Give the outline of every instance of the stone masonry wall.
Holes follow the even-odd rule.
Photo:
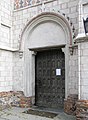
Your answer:
[[[12,19],[13,11],[12,13],[13,9],[13,1],[11,0],[1,0],[0,3],[0,92],[5,91],[13,90],[12,89],[12,73],[13,61],[13,57],[11,49],[12,49]]]
[[[1,12],[0,19],[0,38],[1,36],[0,42],[0,46],[2,46],[11,47],[12,45],[12,21],[13,11],[12,13],[13,9],[13,4],[12,0],[4,0],[0,2],[0,14]]]
[[[88,16],[88,1],[86,0],[80,0],[79,5],[79,34],[83,34],[80,36],[84,36],[85,34],[84,26],[83,21],[84,18],[85,20]]]
[[[18,51],[17,53],[16,51],[13,55],[14,64],[13,69],[13,77],[14,81],[13,90],[17,91],[21,90],[19,91],[24,91],[24,86],[23,79],[24,81],[23,74],[23,66],[24,62],[23,64],[23,58],[20,58]]]
[[[12,47],[16,48],[19,48],[20,36],[25,26],[28,22],[29,21],[34,17],[43,12],[42,9],[42,5],[40,1],[40,4],[36,4],[38,5],[24,7],[20,9],[14,10],[13,25],[13,40],[14,46]],[[78,0],[63,0],[65,1],[60,0],[57,0],[53,1],[47,2],[44,4],[45,8],[45,12],[56,12],[60,11],[61,13],[65,13],[67,17],[68,16],[69,17],[73,24],[76,30],[76,35],[78,32]],[[77,66],[77,63],[76,64],[75,61],[77,62],[77,54],[75,56],[75,52],[74,55],[70,58],[72,62],[73,65],[69,64],[72,66],[70,67],[74,67],[74,70],[69,74],[70,80],[71,80],[73,81],[69,82],[69,86],[70,86],[68,90],[68,93],[70,90],[70,94],[72,92],[77,93],[78,90],[77,85],[77,79],[76,70],[75,66]],[[16,72],[14,72],[13,80],[19,80],[18,85],[18,86],[21,84],[19,84],[21,80],[20,81],[19,75],[16,74]],[[16,57],[14,56],[14,66],[18,64],[18,63],[15,59],[17,56]],[[23,69],[20,69],[20,71],[22,74],[23,77],[23,71],[24,73]],[[20,62],[24,63],[23,62],[24,57],[21,62],[21,58],[20,61]],[[23,63],[22,66],[19,67],[23,68]],[[18,67],[17,65],[15,68]],[[19,72],[19,70],[16,71]],[[75,74],[73,75],[70,75],[72,74]],[[14,87],[15,89],[15,86]]]
[[[78,44],[78,62],[79,62],[78,66],[79,70],[78,68],[79,75],[78,73],[79,76],[78,83],[79,92],[78,90],[79,94],[79,99],[77,103],[77,109],[76,114],[77,120],[87,120],[88,118],[88,36],[84,34],[84,36],[80,36],[80,37],[76,39],[76,41]]]
[[[78,49],[76,46],[73,51],[73,55],[70,55],[69,66],[70,67],[69,70],[69,76],[68,89],[68,93],[71,94],[77,94],[78,92]]]
[[[79,51],[80,55],[79,53],[80,67],[80,71],[79,69],[80,77],[80,85],[79,83],[80,91],[80,99],[83,100],[88,100],[88,42],[81,42],[83,43],[79,43]]]
[[[15,10],[14,11],[13,26],[13,31],[14,35],[13,33],[14,48],[18,48],[19,46],[19,42],[20,38],[18,37],[22,34],[21,33],[25,26],[28,22],[29,21],[34,17],[41,13],[42,13],[42,4],[40,4],[38,5],[29,7],[25,7],[21,9]],[[61,0],[57,1],[59,0],[54,0],[56,1],[53,1],[45,3],[45,11],[48,12],[60,11],[61,13],[65,13],[70,19],[75,27],[76,31],[78,30],[78,0],[65,0],[64,2]]]
[[[7,91],[12,90],[12,86],[13,82],[12,77],[12,72],[13,68],[12,70],[13,62],[13,58],[12,60],[13,57],[12,52],[11,52],[0,50],[0,92],[3,91]]]

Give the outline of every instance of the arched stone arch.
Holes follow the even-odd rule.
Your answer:
[[[68,77],[69,65],[68,60],[69,62],[69,46],[72,45],[72,32],[69,24],[67,20],[62,15],[52,12],[45,12],[41,14],[33,18],[33,19],[28,22],[23,31],[21,35],[20,44],[19,50],[24,52],[24,71],[23,70],[24,76],[24,91],[26,96],[35,96],[35,52],[39,50],[45,49],[49,49],[61,47],[63,46],[64,48],[62,50],[65,54],[65,97],[69,96],[68,95],[67,90],[68,92],[68,82],[67,82],[69,78]]]
[[[72,44],[72,34],[71,25],[70,27],[69,23],[63,15],[58,13],[59,14],[52,12],[46,12],[42,13],[38,15],[37,16],[32,18],[26,25],[22,31],[21,35],[20,40],[19,50],[23,50],[24,43],[26,40],[27,35],[28,37],[29,32],[33,30],[34,27],[38,26],[38,25],[47,21],[51,21],[60,25],[64,31],[66,35],[67,38],[70,38],[65,42],[68,42],[69,46],[73,45]]]

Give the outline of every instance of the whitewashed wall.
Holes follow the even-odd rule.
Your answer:
[[[13,79],[12,78],[12,71],[13,69],[12,68],[13,64],[13,60],[12,57],[13,59],[12,55],[13,57],[12,52],[8,51],[0,50],[0,92],[3,91],[8,91],[12,90]]]
[[[12,90],[13,79],[12,78],[13,62],[12,47],[12,19],[13,11],[12,13],[13,9],[13,1],[11,0],[1,0],[0,3],[0,92],[3,91],[7,91]]]
[[[88,16],[88,1],[86,0],[81,0],[79,3],[79,33],[76,39],[76,41],[78,44],[78,85],[79,91],[78,89],[79,93],[79,99],[86,100],[88,100],[88,79],[87,81],[88,75],[88,37],[85,33],[83,21],[83,18],[85,21]]]
[[[38,5],[31,6],[15,10],[14,9],[13,25],[13,44],[14,42],[13,46],[14,48],[18,48],[19,46],[20,36],[25,26],[28,22],[29,21],[34,17],[41,13],[42,13],[42,4],[38,4]],[[45,12],[56,12],[60,11],[61,13],[65,13],[70,19],[75,27],[76,31],[76,35],[78,32],[79,27],[78,20],[79,20],[78,15],[78,11],[79,9],[78,4],[78,0],[54,0],[56,1],[46,2],[45,5]],[[69,77],[68,82],[67,84],[69,85],[68,90],[68,94],[78,94],[78,86],[77,88],[78,82],[78,75],[77,75],[78,73],[76,72],[78,68],[77,61],[77,47],[76,50],[74,52],[73,56],[70,57],[69,65],[71,70],[69,72]],[[22,75],[23,76],[24,73],[22,68],[23,68],[24,63],[22,62],[24,61],[26,61],[22,59],[24,58],[20,59],[19,58],[18,54],[14,55],[14,65],[15,67],[13,68],[16,69],[16,71],[14,70],[14,73],[13,79],[15,82],[14,86],[13,87],[15,90],[16,88],[15,84],[16,85],[19,87],[16,89],[21,90],[25,90],[24,85],[22,85],[23,81],[23,77],[21,77],[20,76],[16,74],[17,71],[19,73],[19,68]],[[20,61],[22,64],[23,65],[19,67],[19,62],[17,61]],[[73,67],[74,69],[71,68]],[[18,60],[16,60],[17,58]],[[21,83],[21,87],[20,85]]]
[[[19,43],[20,37],[19,37],[21,34],[23,29],[28,22],[29,21],[35,16],[36,16],[44,11],[43,10],[41,2],[38,4],[33,6],[33,5],[23,8],[15,10],[12,9],[14,9],[14,5],[13,0],[1,0],[0,3],[0,93],[1,91],[18,90],[25,90],[23,83],[24,80],[23,75],[24,74],[23,69],[24,63],[24,59],[19,57],[19,53],[17,52],[12,52],[16,50],[13,49],[19,49]],[[71,57],[69,52],[70,61],[69,59],[69,64],[70,72],[69,70],[68,89],[68,94],[75,93],[75,94],[79,92],[81,99],[88,99],[87,92],[88,85],[87,84],[87,70],[88,70],[87,66],[87,62],[88,54],[87,45],[88,43],[80,43],[82,44],[78,44],[78,49],[76,48],[74,49],[73,56],[72,55]],[[87,0],[80,0],[78,4],[78,0],[53,0],[55,1],[49,0],[49,3],[48,0],[45,4],[45,12],[56,12],[60,11],[61,13],[65,13],[70,19],[75,27],[76,31],[76,35],[78,33],[80,33],[85,36],[83,22],[83,17],[86,18],[88,14],[88,4]],[[78,80],[80,77],[80,86]],[[80,72],[79,70],[79,66],[81,70]],[[81,88],[80,89],[80,90],[77,89]],[[77,75],[80,74],[79,76]],[[80,60],[80,64],[79,62]],[[81,63],[81,67],[80,65]]]
[[[19,44],[19,34],[20,36],[23,29],[28,22],[29,21],[34,17],[41,13],[42,13],[42,4],[38,4],[40,5],[35,6],[37,5],[22,8],[20,9],[14,10],[14,14],[13,25],[13,29],[14,33],[13,35],[14,47],[17,48],[18,48]],[[55,1],[47,2],[46,1],[45,7],[45,11],[48,12],[54,12],[61,11],[59,12],[64,13],[67,15],[67,18],[68,16],[74,25],[77,32],[78,30],[78,11],[79,9],[78,4],[78,0],[63,0],[65,1],[59,0],[60,1],[56,0]]]
[[[88,42],[82,42],[84,43],[79,43],[79,47],[80,55],[79,57],[80,61],[80,72],[79,70],[80,74],[80,87],[79,85],[80,89],[80,99],[88,100]]]
[[[78,92],[78,49],[79,48],[75,47],[73,53],[73,55],[70,55],[69,66],[70,70],[69,68],[69,74],[68,87],[68,93],[70,94],[74,93],[72,94],[77,94]]]

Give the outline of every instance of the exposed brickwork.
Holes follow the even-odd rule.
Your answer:
[[[10,92],[1,92],[0,95],[0,110],[5,109],[5,108],[13,106],[18,107],[26,108],[31,106],[31,98],[29,97],[25,97],[24,93],[21,91],[16,92],[12,91],[8,91]]]
[[[78,96],[75,94],[70,94],[67,99],[67,100],[64,101],[64,110],[67,114],[74,115],[76,114],[76,103],[78,99]]]
[[[76,105],[77,109],[76,110],[76,114],[77,120],[88,120],[88,100],[79,100]]]
[[[76,99],[73,99],[74,98],[68,97],[67,101],[65,101],[65,112],[69,114],[76,115],[76,118],[77,118],[76,120],[88,120],[88,100],[79,100],[77,101],[77,98]],[[73,99],[73,100],[72,99]],[[75,101],[74,101],[75,100]],[[76,101],[77,101],[77,102]],[[75,108],[75,109],[74,109]],[[75,111],[74,111],[75,110]]]

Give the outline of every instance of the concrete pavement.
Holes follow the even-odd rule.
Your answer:
[[[77,119],[73,116],[68,115],[63,112],[59,112],[57,116],[53,118],[50,118],[38,116],[24,113],[23,112],[28,109],[24,108],[12,107],[13,108],[6,109],[2,111],[0,111],[0,120],[75,120]]]

